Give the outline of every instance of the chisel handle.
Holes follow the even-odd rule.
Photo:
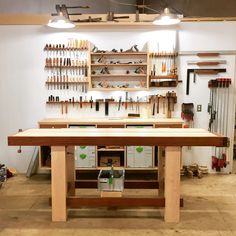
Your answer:
[[[209,52],[207,53],[197,53],[197,56],[200,57],[216,57],[220,55],[219,53],[211,52],[213,53]]]
[[[217,61],[209,61],[207,62],[197,62],[196,64],[199,66],[213,66],[218,65],[221,63]]]

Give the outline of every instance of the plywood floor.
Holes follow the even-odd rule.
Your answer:
[[[181,211],[181,222],[177,224],[168,224],[163,222],[163,209],[109,209],[105,208],[97,209],[87,209],[69,210],[69,221],[65,223],[52,223],[50,208],[48,205],[48,198],[50,195],[50,176],[46,175],[38,175],[28,179],[21,175],[19,175],[9,180],[0,190],[0,235],[9,236],[22,235],[26,236],[30,235],[34,236],[38,235],[47,236],[61,235],[102,236],[110,235],[114,236],[129,235],[139,236],[148,235],[178,235],[195,236],[208,235],[227,236],[236,235],[236,174],[229,175],[212,175],[206,176],[202,179],[183,179],[181,183],[181,189],[185,202],[185,206]],[[133,190],[129,194],[136,194],[149,195],[156,194],[156,191],[151,190],[141,191]],[[81,194],[86,194],[97,193],[93,190],[84,190],[79,192]]]

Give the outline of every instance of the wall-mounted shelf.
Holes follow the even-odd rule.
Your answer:
[[[108,56],[126,56],[124,55],[131,56],[136,56],[134,55],[141,56],[146,56],[147,54],[147,52],[105,52],[101,53],[103,52],[99,53],[93,52],[92,51],[91,56],[101,56],[99,55]]]
[[[92,104],[88,101],[81,101],[83,102],[77,101],[72,102],[74,101],[69,102],[71,101],[47,101],[46,104],[53,104],[57,105],[55,104],[61,105],[61,103],[74,104],[83,104],[87,105],[90,104],[88,105]],[[143,102],[131,101],[133,102],[127,101],[123,101],[122,100],[121,105],[124,105],[124,103],[131,104],[149,104],[149,102]],[[108,101],[110,105],[111,104],[119,104],[119,101]],[[105,104],[105,101],[99,101],[100,104]],[[95,102],[97,101],[93,101],[93,105]]]
[[[160,75],[154,76],[150,75],[149,78],[150,80],[155,79],[156,80],[171,79],[177,79],[178,77],[178,75]]]
[[[176,52],[171,53],[165,52],[160,52],[154,53],[156,52],[152,53],[149,53],[149,57],[153,58],[160,57],[177,57],[178,55],[178,53]]]
[[[177,61],[178,52],[174,51],[169,52],[163,51],[154,51],[149,53],[150,68],[149,73],[150,74],[149,79],[149,86],[152,87],[176,87],[178,84],[177,65],[176,61]]]
[[[100,77],[105,78],[111,78],[114,77],[112,78],[116,77],[117,78],[122,77],[126,77],[124,78],[129,77],[147,77],[147,75],[145,74],[100,74],[96,75],[91,75],[91,78],[99,78],[97,77],[102,78]]]
[[[126,149],[122,148],[115,148],[117,149],[113,148],[115,149],[111,148],[107,149],[109,148],[100,148],[96,150],[99,151],[103,151],[101,152],[112,151],[123,151]]]
[[[89,41],[87,40],[83,40],[75,38],[76,39],[69,39],[67,43],[67,44],[60,43],[58,44],[53,44],[49,43],[45,45],[44,50],[45,51],[80,51],[89,50]]]
[[[148,56],[147,52],[139,51],[141,52],[132,51],[130,52],[91,52],[90,56],[91,64],[90,62],[91,70],[91,77],[90,90],[105,91],[115,91],[117,90],[130,91],[147,90],[149,86],[148,77]]]
[[[145,66],[147,66],[147,63],[122,63],[114,64],[100,63],[100,64],[98,63],[96,64],[91,64],[91,67],[106,67],[104,66],[111,67],[127,67],[125,66],[130,67]]]
[[[178,75],[159,75],[155,76],[149,76],[150,81],[149,84],[150,87],[177,87],[178,83]]]
[[[62,48],[64,47],[59,48],[51,47],[52,48],[46,47],[45,46],[44,51],[86,51],[89,49],[87,48],[82,48],[70,47],[66,47]]]
[[[57,65],[59,66],[45,66],[45,69],[88,69],[88,66],[87,65],[81,66],[63,66]]]
[[[61,85],[74,84],[89,83],[88,81],[71,81],[59,82],[47,81],[44,83],[52,85]]]
[[[122,88],[116,87],[118,88],[90,88],[91,91],[145,91],[149,89],[147,88]]]

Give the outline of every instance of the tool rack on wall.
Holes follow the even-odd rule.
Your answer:
[[[87,99],[86,93],[93,90],[100,91],[147,91],[152,87],[176,87],[179,83],[177,72],[177,59],[178,53],[174,51],[170,52],[152,51],[153,52],[141,51],[140,52],[136,44],[127,50],[120,49],[120,50],[113,49],[110,51],[98,50],[96,46],[91,50],[91,43],[87,40],[69,39],[67,44],[46,44],[44,50],[46,53],[45,68],[47,75],[46,87],[50,93],[46,104],[56,106],[61,105],[61,114],[67,114],[69,105],[75,106],[79,104],[80,108],[85,107],[92,101],[100,100],[103,105],[102,99],[93,98]],[[137,98],[137,103],[141,105],[143,101]],[[110,97],[110,104],[121,103],[117,101],[112,102]],[[132,101],[127,101],[126,97],[124,101],[133,103],[135,99],[131,98]]]
[[[129,91],[146,90],[149,88],[148,77],[148,56],[147,52],[91,52],[91,64],[91,90],[99,90],[103,91],[122,90]]]
[[[88,64],[89,60],[89,54],[90,46],[88,41],[86,40],[70,39],[67,44],[67,46],[64,44],[46,44],[44,50],[47,54],[45,62],[45,69],[47,73],[47,79],[46,83],[48,90],[67,90],[71,88],[74,90],[79,90],[82,92],[87,92],[89,80],[90,68]]]
[[[176,52],[152,52],[150,53],[149,54],[150,65],[149,82],[149,86],[152,87],[177,87],[179,80],[178,82],[177,67],[177,61],[178,53]]]

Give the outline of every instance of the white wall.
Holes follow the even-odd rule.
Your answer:
[[[24,129],[28,128],[37,127],[37,121],[46,117],[60,117],[60,108],[50,109],[44,104],[48,96],[52,92],[48,92],[45,86],[46,76],[44,69],[45,53],[42,51],[46,43],[56,43],[65,41],[67,38],[78,37],[82,39],[87,39],[102,49],[123,48],[128,48],[134,44],[138,44],[140,49],[143,47],[148,40],[158,38],[161,32],[151,30],[133,31],[124,32],[122,29],[117,32],[113,29],[109,32],[110,29],[106,31],[102,30],[78,32],[61,32],[50,30],[44,27],[36,26],[0,26],[0,53],[1,57],[0,66],[1,77],[0,82],[0,105],[1,109],[0,124],[0,161],[10,166],[16,167],[19,172],[26,172],[33,150],[31,147],[23,147],[23,152],[20,154],[16,153],[17,147],[7,147],[7,135],[14,133],[20,128]],[[187,23],[181,24],[179,31],[179,45],[180,51],[201,50],[236,50],[235,38],[236,36],[236,23],[224,22],[226,23]],[[187,67],[186,61],[191,59],[197,59],[191,55],[186,57],[180,57],[180,77],[183,81],[176,90],[178,97],[178,104],[174,116],[180,117],[180,106],[182,102],[193,102],[195,105],[202,104],[204,110],[200,113],[195,113],[195,127],[207,128],[209,116],[206,111],[208,101],[209,91],[207,87],[207,82],[209,78],[197,78],[197,84],[190,84],[190,95],[186,97],[185,92],[186,69]],[[197,161],[201,164],[206,164],[210,167],[211,148],[192,148],[192,151],[187,150],[184,154],[185,163],[189,163]],[[221,74],[224,76],[235,77],[235,55],[226,55],[221,58],[227,60],[227,74]],[[95,92],[90,92],[87,96],[93,95],[97,97],[124,96],[124,92],[105,93]],[[90,109],[84,110],[82,114],[75,110],[71,110],[67,117],[85,117],[91,114]],[[111,116],[125,115],[127,111],[122,111],[118,115],[115,108],[110,112]],[[139,92],[131,94],[135,97],[148,94],[148,92]],[[161,91],[156,89],[149,93],[164,93],[168,88]],[[104,112],[94,113],[93,116],[104,117]],[[231,100],[233,104],[233,89],[231,92]],[[229,121],[229,126],[232,127],[232,121]]]

